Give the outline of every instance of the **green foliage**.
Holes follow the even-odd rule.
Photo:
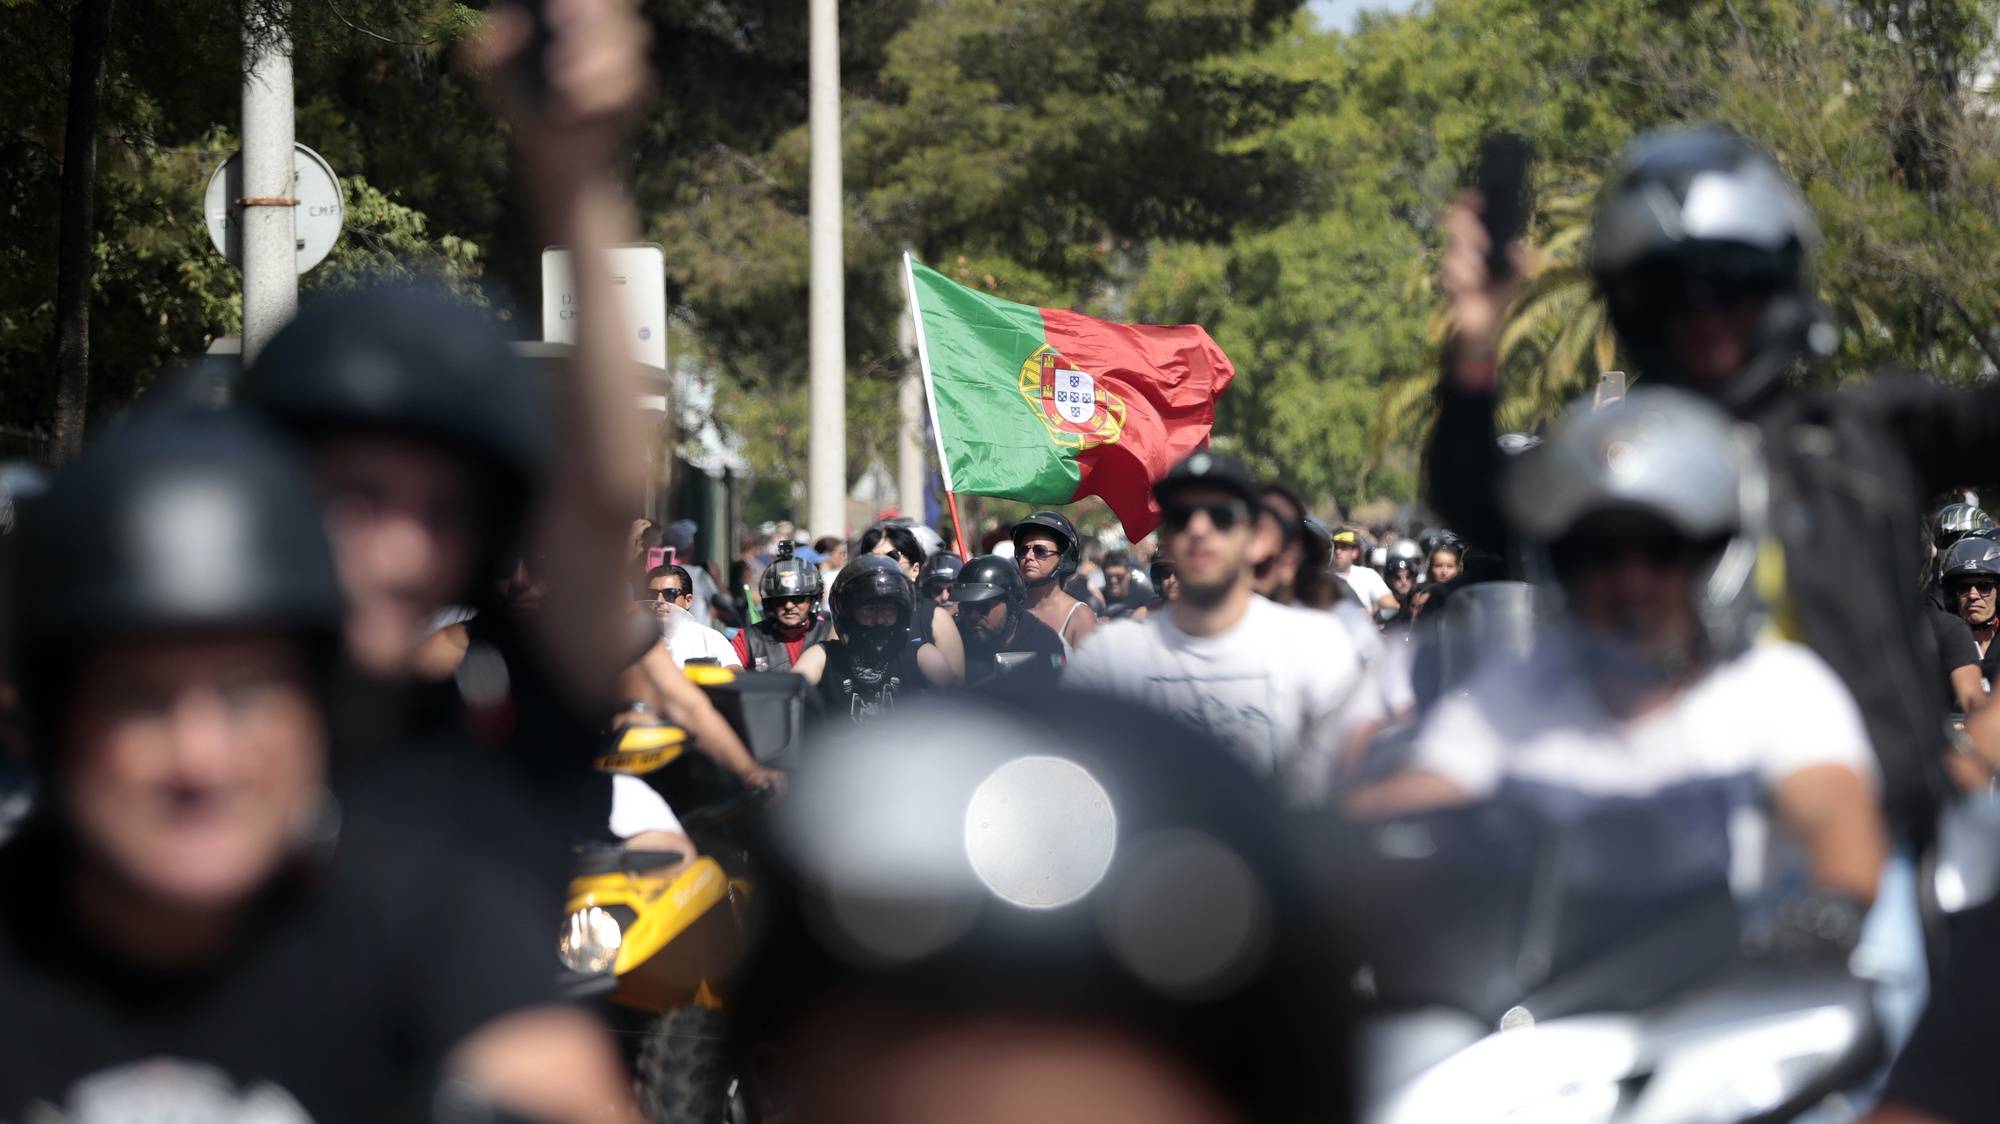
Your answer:
[[[2000,166],[1990,98],[1966,87],[1975,65],[1990,58],[2000,6],[1986,0],[1708,2],[1441,0],[1415,15],[1366,21],[1352,37],[1315,34],[1304,26],[1235,64],[1317,79],[1306,109],[1269,133],[1319,172],[1295,216],[1279,228],[1216,245],[1176,243],[1154,246],[1137,305],[1142,318],[1201,319],[1238,363],[1240,376],[1223,403],[1218,437],[1320,499],[1350,503],[1373,494],[1411,497],[1415,456],[1428,426],[1439,344],[1447,327],[1434,281],[1437,218],[1489,128],[1524,132],[1538,150],[1532,282],[1515,308],[1504,340],[1502,424],[1528,429],[1589,388],[1596,372],[1621,363],[1583,269],[1590,201],[1619,146],[1642,129],[1679,121],[1724,120],[1771,148],[1802,185],[1826,232],[1816,277],[1846,329],[1840,360],[1816,377],[1859,375],[1885,362],[1927,368],[1953,380],[1986,377],[2000,367],[1993,331],[2000,309],[1993,278],[2000,263]]]

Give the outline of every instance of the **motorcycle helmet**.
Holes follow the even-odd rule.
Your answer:
[[[1943,506],[1935,513],[1932,520],[1932,538],[1934,546],[1941,552],[1946,550],[1961,539],[1975,532],[1995,530],[1995,521],[1983,510],[1970,504],[1957,502]]]
[[[870,1069],[883,1046],[1003,1023],[1014,1038],[1076,1027],[1159,1060],[1237,1119],[1272,1124],[1344,1119],[1352,1094],[1346,983],[1356,970],[1314,890],[1275,788],[1209,735],[1124,699],[1057,692],[1030,699],[930,695],[862,730],[837,729],[801,754],[791,795],[772,810],[748,958],[734,979],[732,1031],[744,1046],[766,1052],[792,1112],[802,1119],[879,1119],[871,1082],[843,1080],[849,1065]],[[854,831],[857,805],[884,830]],[[823,1064],[831,1051],[848,1060],[833,1068]]]
[[[1968,536],[1951,546],[1944,556],[1941,571],[1941,580],[1948,590],[1954,581],[1975,576],[2000,578],[2000,543],[1981,536]]]
[[[912,522],[909,529],[928,558],[946,552],[946,545],[942,535],[930,525]]]
[[[836,576],[830,594],[830,605],[837,633],[852,647],[858,667],[882,669],[900,648],[907,644],[915,605],[914,589],[900,568],[886,556],[869,554],[853,559]],[[885,600],[896,609],[895,623],[888,625],[862,625],[857,613],[864,604]]]
[[[1420,539],[1421,558],[1427,565],[1429,557],[1437,550],[1448,547],[1462,550],[1462,541],[1456,533],[1446,529],[1440,528],[1426,532]]]
[[[1700,397],[1667,388],[1640,388],[1619,401],[1596,409],[1583,402],[1564,415],[1541,447],[1517,459],[1503,484],[1503,504],[1509,518],[1560,582],[1566,574],[1566,538],[1588,517],[1616,511],[1641,513],[1665,524],[1690,544],[1714,544],[1694,582],[1695,608],[1712,655],[1721,660],[1743,649],[1754,634],[1760,613],[1753,582],[1757,542],[1764,523],[1766,489],[1754,433]]]
[[[1380,571],[1386,566],[1389,560],[1389,547],[1385,545],[1374,546],[1368,553],[1367,564],[1370,568]],[[1329,542],[1329,552],[1332,547]]]
[[[1420,570],[1428,556],[1428,551],[1418,542],[1408,539],[1400,539],[1387,548],[1388,563],[1393,564],[1399,559],[1408,562]]]
[[[1725,126],[1655,130],[1632,141],[1605,182],[1593,224],[1589,267],[1620,341],[1655,384],[1678,385],[1714,397],[1730,409],[1741,412],[1776,386],[1793,362],[1805,356],[1828,356],[1838,344],[1838,333],[1814,294],[1808,266],[1819,235],[1812,215],[1794,185],[1771,157]],[[1719,384],[1705,384],[1684,366],[1664,335],[1667,322],[1676,312],[1726,308],[1747,297],[1764,300],[1743,366]]]
[[[314,658],[330,660],[337,650],[344,608],[314,489],[284,441],[238,412],[184,411],[169,415],[133,417],[95,444],[57,476],[20,531],[13,636],[24,702],[45,736],[60,712],[76,660],[96,645],[143,634],[247,631],[276,632],[303,638]]]
[[[260,353],[236,386],[236,399],[304,440],[346,433],[401,437],[466,458],[476,466],[489,520],[480,566],[465,597],[476,600],[516,541],[547,473],[553,450],[547,410],[535,379],[484,313],[431,288],[381,285],[334,294],[309,303]]]
[[[966,563],[956,555],[945,551],[929,556],[921,572],[919,584],[920,591],[925,598],[935,600],[937,594],[943,591],[953,583]]]
[[[1052,534],[1056,539],[1061,552],[1056,569],[1050,579],[1060,584],[1066,584],[1069,578],[1077,572],[1080,564],[1080,550],[1078,534],[1069,520],[1059,512],[1041,509],[1014,525],[1010,533],[1010,540],[1014,545],[1017,558],[1024,533],[1030,530],[1040,530]]]
[[[1011,561],[991,554],[975,558],[964,566],[951,586],[950,599],[953,604],[988,602],[997,599],[1002,600],[1010,607],[1009,618],[1010,623],[1026,601],[1027,589],[1019,570]]]
[[[805,596],[817,599],[823,591],[823,579],[818,567],[794,556],[795,545],[790,539],[778,542],[776,558],[765,568],[760,581],[760,600],[766,603],[766,612],[773,610],[768,603],[780,598]]]

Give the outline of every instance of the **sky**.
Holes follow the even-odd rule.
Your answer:
[[[1415,0],[1309,0],[1309,6],[1320,26],[1337,29],[1345,32],[1351,30],[1356,16],[1363,11],[1405,11],[1414,6]]]

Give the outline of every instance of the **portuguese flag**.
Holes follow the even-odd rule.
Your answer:
[[[1060,506],[1092,494],[1104,498],[1134,541],[1153,530],[1160,518],[1149,489],[1179,458],[1208,443],[1216,400],[1234,378],[1233,366],[1203,327],[1120,324],[1006,301],[957,284],[905,254],[906,281],[946,491]]]

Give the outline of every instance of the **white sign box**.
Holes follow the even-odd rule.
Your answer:
[[[658,243],[613,247],[606,252],[613,283],[620,296],[633,357],[640,362],[664,371],[667,365],[666,328],[667,316],[663,249]],[[575,345],[577,302],[570,251],[560,248],[548,248],[542,254],[543,341]]]

